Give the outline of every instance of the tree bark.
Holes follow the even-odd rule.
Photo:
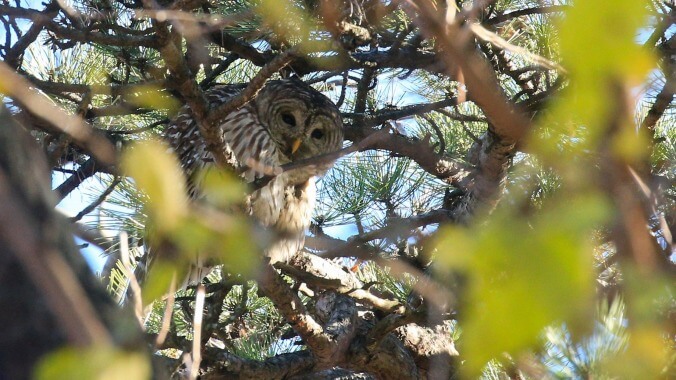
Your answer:
[[[90,270],[75,245],[70,225],[65,218],[55,211],[56,195],[51,191],[49,171],[43,154],[27,131],[18,123],[4,106],[0,110],[0,311],[0,322],[5,332],[0,335],[0,373],[10,379],[24,379],[30,377],[36,363],[46,354],[68,343],[83,347],[95,344],[106,344],[115,341],[128,347],[141,347],[141,335],[128,314],[114,303]],[[123,329],[113,329],[113,325],[126,327]],[[118,335],[113,336],[111,331],[118,331]]]

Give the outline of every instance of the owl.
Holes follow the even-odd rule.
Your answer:
[[[224,149],[229,163],[245,182],[251,183],[265,176],[265,168],[274,168],[285,164],[335,151],[343,146],[343,125],[338,108],[324,95],[297,79],[285,79],[268,82],[253,100],[224,117],[219,127],[226,145]],[[303,247],[305,233],[309,226],[315,201],[315,177],[326,172],[332,166],[330,162],[310,167],[302,167],[279,174],[248,195],[244,201],[247,212],[260,224],[274,230],[275,238],[265,252],[271,263],[287,260]],[[165,131],[165,137],[172,150],[177,154],[187,177],[189,190],[192,197],[199,197],[200,186],[198,174],[215,166],[213,157],[208,150],[188,107],[186,105]],[[232,85],[219,85],[208,91],[206,95],[212,108],[223,103],[243,90],[244,86]],[[192,281],[205,275],[201,273],[191,274]]]

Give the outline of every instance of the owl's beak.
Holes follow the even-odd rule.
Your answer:
[[[292,144],[291,149],[291,154],[294,154],[299,148],[302,142],[302,140],[300,139],[295,139]]]

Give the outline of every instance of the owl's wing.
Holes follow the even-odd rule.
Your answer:
[[[278,151],[267,130],[260,122],[252,106],[246,105],[226,116],[220,126],[226,146],[224,148],[229,163],[234,171],[240,174],[244,181],[249,183],[264,176],[263,168],[276,167],[280,165]],[[200,178],[208,171],[215,167],[213,156],[207,149],[198,127],[186,105],[166,130],[165,135],[173,151],[177,154],[188,179],[188,186],[191,196],[199,197]],[[248,196],[246,200],[248,211],[263,225],[270,226],[275,224],[283,206],[286,176],[277,176],[265,185]],[[241,86],[216,86],[206,94],[212,106],[224,103],[241,91]]]

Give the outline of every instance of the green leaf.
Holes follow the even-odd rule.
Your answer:
[[[191,218],[186,220],[172,238],[187,255],[187,260],[194,260],[197,254],[203,259],[216,259],[217,263],[222,263],[231,271],[246,275],[251,272],[258,261],[256,237],[254,235],[254,229],[245,217],[221,214],[217,217],[207,218]]]
[[[163,260],[160,256],[159,260],[152,265],[146,281],[143,285],[142,292],[142,298],[144,306],[149,304],[163,296],[169,292],[172,279],[176,273],[177,286],[180,286],[187,274],[190,264],[187,260],[177,262],[175,261]]]
[[[132,177],[139,188],[148,195],[149,199],[146,205],[155,228],[160,233],[172,232],[179,225],[188,212],[185,185],[185,179],[180,167],[178,160],[175,156],[167,152],[168,148],[159,142],[151,140],[146,142],[134,144],[131,148],[125,151],[122,158],[122,171]]]
[[[230,172],[223,170],[206,170],[199,174],[200,178],[197,182],[201,185],[201,191],[210,204],[221,207],[225,206],[229,206],[235,203],[241,202],[245,197],[247,190],[241,179]]]
[[[93,347],[85,349],[79,349],[68,347],[58,350],[48,355],[38,364],[35,375],[36,380],[59,380],[63,379],[78,380],[116,380],[120,379],[131,380],[148,380],[151,376],[151,367],[147,357],[141,353],[121,351],[111,347]]]
[[[630,158],[642,157],[645,153],[646,141],[631,136],[636,136],[630,117],[623,117],[623,113],[630,114],[634,106],[624,97],[629,87],[637,85],[655,65],[655,59],[648,50],[637,44],[636,39],[640,27],[645,25],[648,16],[646,2],[639,0],[618,0],[609,5],[608,1],[598,0],[578,1],[567,13],[559,27],[562,62],[568,71],[570,85],[563,91],[563,95],[540,124],[544,126],[558,128],[561,133],[579,141],[577,148],[581,152],[591,149],[604,142],[610,122],[616,120],[630,131],[620,133],[613,145],[616,152]],[[532,145],[546,157],[552,158],[556,165],[556,145],[550,141]]]
[[[181,104],[178,100],[169,94],[163,87],[156,85],[143,85],[136,87],[134,92],[126,93],[124,96],[125,100],[135,105],[146,108],[157,109],[167,109],[170,115],[180,108]]]
[[[508,207],[496,212],[489,223],[469,230],[454,229],[442,231],[437,254],[440,263],[466,274],[469,282],[464,318],[461,322],[462,329],[461,351],[467,359],[467,369],[471,377],[477,375],[488,361],[506,352],[517,354],[537,344],[541,333],[546,326],[555,322],[566,322],[578,326],[588,319],[588,310],[593,310],[592,232],[607,217],[607,204],[602,198],[587,196],[547,204],[538,215],[529,220]]]

